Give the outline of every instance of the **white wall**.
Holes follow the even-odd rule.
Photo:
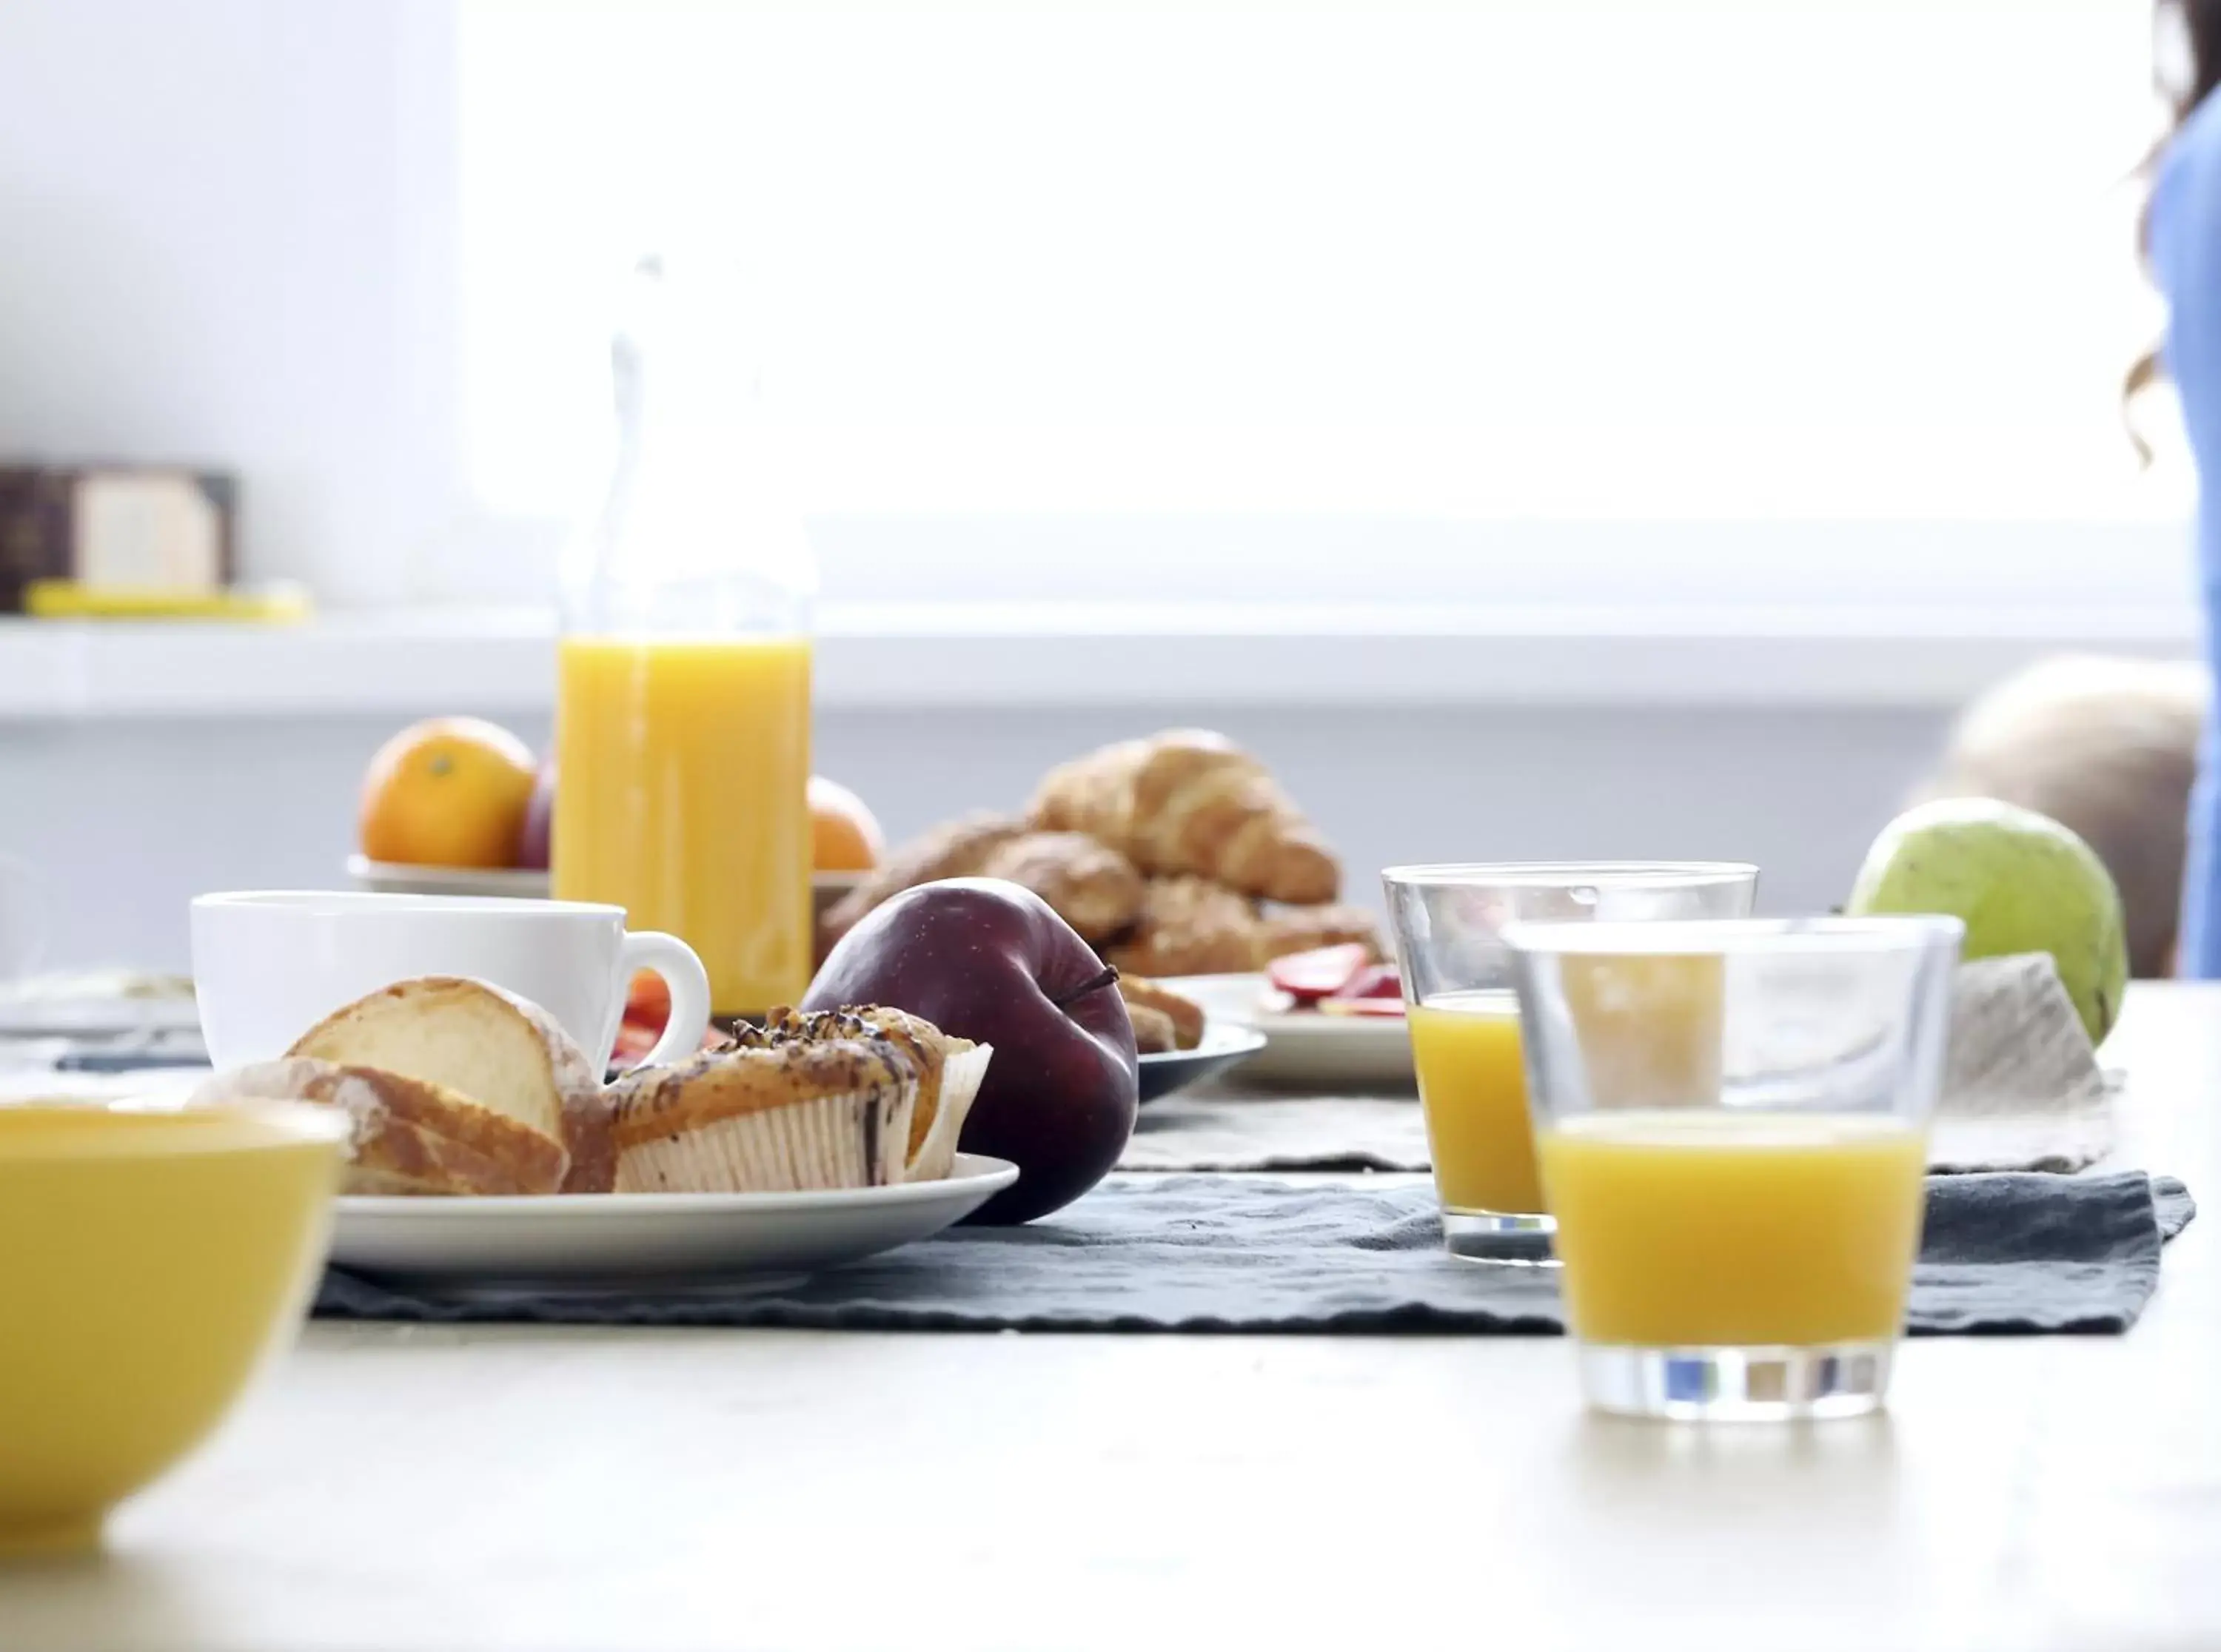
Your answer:
[[[244,475],[246,559],[251,572],[308,578],[329,606],[457,596],[543,601],[551,523],[491,518],[462,483],[457,0],[7,0],[0,4],[0,455],[198,460]],[[1242,596],[1297,575],[1328,601],[1376,595],[1377,567],[1389,555],[1429,570],[1427,589],[1476,600],[1997,606],[2043,604],[2096,614],[2180,612],[2191,599],[2177,521],[1436,521],[1406,515],[1076,520],[1017,446],[996,446],[992,496],[973,521],[824,524],[819,536],[829,577],[946,592],[949,564],[967,560],[990,592],[1021,571],[1029,595]],[[1154,446],[1234,462],[1192,431],[1099,432],[1115,465],[1139,464]],[[1610,489],[1581,470],[1575,513],[1624,511],[1631,481],[1616,473]],[[1468,442],[1473,470],[1518,470],[1517,450]],[[1781,481],[1739,453],[1756,501]],[[548,215],[562,217],[560,156],[541,169],[556,184]],[[538,72],[523,35],[504,59]],[[2033,482],[2045,468],[2028,454],[2015,473]],[[531,29],[532,6],[510,11],[511,28]],[[1881,508],[1855,488],[1853,518]]]
[[[452,211],[443,197],[454,126],[446,0],[11,0],[0,11],[0,456],[209,462],[245,473],[243,552],[250,571],[309,577],[328,602],[404,599],[447,545],[454,521]]]
[[[1601,856],[1752,858],[1764,868],[1761,903],[1770,911],[1822,908],[1839,900],[1870,835],[1888,815],[1939,739],[1939,719],[1924,712],[1509,710],[1286,713],[1195,706],[1182,714],[1227,730],[1268,757],[1345,853],[1354,896],[1373,901],[1373,872],[1396,859]],[[272,720],[0,725],[0,848],[36,865],[59,924],[47,962],[58,967],[122,963],[181,968],[186,960],[185,903],[193,893],[225,887],[343,887],[359,775],[391,720]],[[944,714],[837,712],[820,717],[817,766],[860,789],[897,835],[980,806],[1017,807],[1045,767],[1089,744],[1136,732],[1133,712],[1007,711]],[[535,745],[546,738],[545,722],[510,720]]]
[[[0,455],[208,461],[244,473],[246,564],[253,573],[308,577],[330,606],[409,601],[435,590],[510,589],[543,541],[472,517],[457,477],[453,0],[4,0],[0,30]],[[1362,888],[1380,863],[1407,856],[1747,855],[1767,868],[1762,899],[1773,909],[1826,905],[1939,736],[1942,710],[1477,709],[1263,713],[1200,705],[1178,708],[1255,744],[1342,845]],[[51,962],[183,963],[185,900],[204,888],[335,882],[351,840],[353,788],[386,719],[0,723],[0,847],[38,865],[59,922]],[[897,833],[983,802],[1016,803],[1049,761],[1174,714],[969,711],[955,716],[834,711],[821,720],[821,767],[862,788]],[[2073,535],[1999,545],[2013,582],[1989,581],[1926,539],[1887,534],[1848,558],[1880,600],[1953,565],[1952,599],[1978,611],[2006,583],[2094,612],[2122,565],[2138,568],[2137,599],[2176,612],[2172,545],[2148,533],[2099,558]],[[1137,597],[1179,594],[1195,570],[1191,542],[1130,522],[1069,528],[1065,569],[1107,570]],[[1721,601],[1748,594],[1759,570],[1800,566],[1800,552],[1761,524],[1721,540],[1743,572],[1712,582]],[[1239,595],[1289,552],[1286,524],[1249,545],[1217,530],[1217,584]],[[1361,527],[1311,525],[1316,558],[1375,579]],[[1517,582],[1586,564],[1561,536],[1547,548],[1496,546]],[[1035,524],[945,531],[1035,564],[1048,555]],[[1653,561],[1678,580],[1704,530],[1686,527]],[[908,558],[911,583],[939,586],[939,555]],[[1145,572],[1131,552],[1140,533],[1165,567]],[[878,560],[903,573],[903,546]]]

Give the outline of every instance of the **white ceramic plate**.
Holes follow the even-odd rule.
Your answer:
[[[1416,1085],[1407,1027],[1401,1019],[1329,1015],[1314,1011],[1290,1012],[1275,1007],[1281,1000],[1261,974],[1175,977],[1161,983],[1202,1006],[1210,1022],[1246,1023],[1265,1035],[1265,1047],[1242,1065],[1242,1078],[1283,1088],[1411,1090]]]
[[[602,1289],[748,1282],[769,1287],[935,1234],[962,1219],[1018,1177],[1017,1167],[1000,1158],[960,1153],[949,1179],[883,1188],[779,1194],[648,1194],[529,1197],[341,1197],[330,1251],[335,1264],[369,1275],[440,1289],[482,1291],[521,1287]]]
[[[1219,1021],[1207,1021],[1197,1050],[1144,1054],[1139,1057],[1139,1101],[1144,1105],[1243,1063],[1266,1047],[1266,1037],[1250,1026]]]
[[[348,857],[347,872],[358,887],[373,893],[545,898],[550,895],[550,876],[547,871],[506,869],[482,870],[375,862],[356,853]],[[864,874],[820,872],[812,876],[815,905],[821,913],[862,881]]]

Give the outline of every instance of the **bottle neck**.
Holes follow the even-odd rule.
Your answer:
[[[615,443],[604,499],[582,524],[565,559],[561,603],[566,630],[579,634],[788,637],[808,634],[816,583],[814,560],[798,509],[790,496],[776,433],[754,404],[753,376],[738,358],[711,348],[689,352],[657,268],[644,265],[628,314],[611,336],[611,362]]]

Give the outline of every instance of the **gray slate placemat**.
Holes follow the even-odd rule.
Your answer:
[[[348,1318],[879,1329],[1296,1332],[1555,1332],[1563,1328],[1553,1270],[1464,1264],[1444,1255],[1431,1190],[1423,1187],[1298,1187],[1248,1176],[1117,1179],[1054,1217],[1020,1228],[961,1228],[770,1294],[698,1287],[661,1298],[510,1292],[460,1301],[412,1296],[334,1269],[324,1280],[316,1312]],[[2157,1283],[2162,1243],[2189,1221],[2194,1208],[2180,1182],[2127,1172],[2086,1178],[1999,1175],[1930,1179],[1924,1241],[1908,1316],[1914,1332],[2120,1331],[2134,1323]]]

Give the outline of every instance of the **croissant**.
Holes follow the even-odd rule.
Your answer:
[[[1171,1018],[1165,1012],[1143,1005],[1129,1001],[1125,1007],[1133,1031],[1137,1055],[1171,1053],[1179,1048],[1176,1030]]]
[[[1262,924],[1251,903],[1230,888],[1203,878],[1186,876],[1151,879],[1144,895],[1139,923],[1131,935],[1104,952],[1104,960],[1123,973],[1147,977],[1248,972],[1259,967]]]
[[[1131,927],[1142,913],[1144,882],[1126,857],[1088,837],[1070,832],[1029,832],[1000,844],[979,867],[979,876],[1004,878],[1025,886],[1039,895],[1090,944],[1100,943]]]
[[[1377,960],[1384,956],[1378,921],[1371,912],[1358,907],[1338,904],[1285,909],[1267,913],[1261,924],[1260,966],[1284,955],[1354,942],[1367,946]]]
[[[824,913],[819,926],[820,956],[868,913],[907,888],[941,879],[979,875],[991,854],[1025,830],[1016,820],[981,812],[935,827],[894,851],[884,864]]]
[[[1243,895],[1303,906],[1333,901],[1339,890],[1339,865],[1322,838],[1258,761],[1217,732],[1177,729],[1107,746],[1050,770],[1035,797],[1029,819],[1042,830],[1082,832],[1123,853],[1144,872],[1164,876],[1192,874],[1217,880]]]
[[[1156,1018],[1148,1024],[1155,1035],[1157,1020],[1163,1022],[1163,1031],[1149,1045],[1151,1050],[1192,1050],[1198,1047],[1207,1022],[1201,1005],[1154,980],[1126,973],[1117,983],[1140,1039],[1144,1017]]]

